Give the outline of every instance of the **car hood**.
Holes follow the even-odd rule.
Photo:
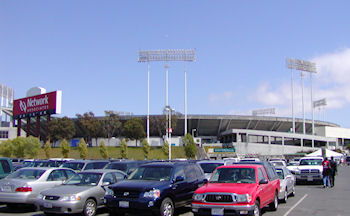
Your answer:
[[[98,187],[96,186],[85,186],[67,185],[63,185],[50,189],[46,190],[42,192],[41,193],[41,194],[46,195],[56,196],[69,195],[77,194],[91,189],[94,187]]]
[[[258,186],[257,184],[235,183],[209,183],[205,185],[196,190],[195,194],[196,193],[231,193],[242,194],[247,193],[251,194]]]
[[[300,165],[302,166],[298,166],[299,171],[300,170],[311,169],[317,169],[322,171],[323,169],[324,168],[320,165]]]
[[[171,184],[170,183],[169,181],[160,181],[140,180],[125,180],[120,182],[119,182],[110,186],[109,188],[113,190],[129,190],[142,191],[146,191],[150,190],[154,188],[162,188],[167,186]]]

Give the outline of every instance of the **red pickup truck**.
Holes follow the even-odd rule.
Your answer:
[[[279,178],[272,178],[268,175],[264,166],[259,164],[235,164],[237,165],[221,166],[215,169],[208,183],[195,191],[192,202],[192,211],[195,216],[206,215],[214,215],[218,216],[227,215],[249,215],[260,216],[262,207],[269,205],[272,210],[276,210],[278,206],[278,197],[280,186]]]

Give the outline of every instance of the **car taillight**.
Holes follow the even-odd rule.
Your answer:
[[[30,187],[18,187],[20,188],[16,188],[16,192],[32,192],[32,188]]]

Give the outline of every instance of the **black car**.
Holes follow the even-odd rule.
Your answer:
[[[111,185],[105,197],[105,203],[112,215],[123,215],[126,213],[137,213],[143,216],[147,212],[163,216],[172,216],[175,209],[191,203],[193,192],[199,187],[203,185],[207,182],[201,169],[198,164],[191,162],[156,162],[142,165],[138,168],[129,176],[127,180]]]

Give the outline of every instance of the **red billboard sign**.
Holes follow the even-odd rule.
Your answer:
[[[60,113],[61,111],[61,91],[56,91],[48,93],[20,99],[14,100],[13,105],[13,115],[14,119],[22,118],[40,115],[53,114]]]

